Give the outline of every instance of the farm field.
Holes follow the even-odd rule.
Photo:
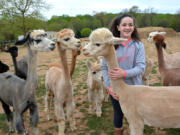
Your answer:
[[[107,102],[103,102],[102,117],[97,118],[95,114],[88,114],[88,109],[87,84],[86,86],[87,73],[86,60],[91,58],[84,57],[82,53],[77,58],[76,68],[73,77],[72,82],[74,90],[74,96],[76,105],[75,116],[76,120],[77,130],[72,132],[70,129],[68,122],[67,121],[66,128],[66,135],[113,135],[113,112],[110,100]],[[38,74],[38,87],[36,91],[36,95],[38,103],[39,111],[39,122],[38,126],[40,135],[57,135],[58,130],[54,110],[51,111],[52,120],[48,121],[47,119],[47,115],[44,110],[44,103],[45,87],[44,83],[45,79],[45,74],[47,70],[50,63],[59,62],[59,58],[57,48],[51,52],[42,52],[38,53],[38,66],[37,70]],[[161,86],[161,80],[160,75],[158,70],[157,55],[154,45],[147,42],[146,38],[147,38],[149,32],[156,31],[156,30],[160,31],[164,31],[168,34],[166,34],[167,52],[169,53],[180,52],[180,34],[176,33],[174,30],[166,28],[158,27],[148,27],[144,28],[139,28],[138,30],[143,43],[145,47],[146,55],[152,59],[153,63],[153,69],[150,76],[150,86]],[[162,129],[145,126],[144,135],[180,135],[180,129]],[[0,105],[0,135],[8,135],[8,124],[4,113]],[[13,67],[12,60],[9,54],[4,52],[0,52],[0,60],[9,65],[10,67],[10,72],[13,72]],[[27,111],[24,115],[25,126],[30,134],[33,135],[29,127],[29,112]],[[27,52],[25,47],[19,47],[19,54],[18,59],[22,58]],[[68,62],[70,65],[71,59],[71,53],[72,52],[68,51]],[[128,125],[125,119],[124,124],[126,130],[125,133],[128,134]],[[13,135],[17,135],[14,132]]]

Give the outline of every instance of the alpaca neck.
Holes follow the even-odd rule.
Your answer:
[[[28,69],[26,82],[27,90],[29,91],[30,95],[33,94],[34,90],[37,88],[37,51],[35,51],[31,50],[29,46],[28,47]]]
[[[14,67],[14,71],[17,76],[17,74],[18,70],[17,65],[16,57],[14,57],[12,56],[13,63]]]
[[[162,46],[160,45],[161,46],[157,47],[156,46],[158,58],[159,69],[160,73],[164,72],[164,70],[166,70],[165,62],[164,59]]]
[[[114,46],[113,48],[112,44],[109,50],[108,55],[104,56],[105,60],[106,58],[107,64],[109,69],[113,69],[114,68],[119,67],[118,64],[117,60],[115,59],[117,59],[116,56]],[[125,88],[129,86],[121,79],[117,79],[119,80],[111,80],[113,90],[116,91],[120,90],[119,91],[119,92]]]
[[[75,68],[77,55],[76,51],[72,51],[72,57],[70,71],[70,77],[72,78],[73,73]]]
[[[66,53],[66,50],[61,48],[61,45],[58,45],[58,49],[59,55],[62,65],[62,69],[63,75],[65,80],[70,80],[70,77],[68,65]]]

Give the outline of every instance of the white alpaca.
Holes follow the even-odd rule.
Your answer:
[[[179,68],[180,66],[180,52],[177,52],[172,54],[168,54],[165,50],[166,49],[163,49],[164,61],[165,59],[166,67],[169,68]],[[165,32],[161,32],[155,31],[150,33],[149,34],[149,35],[147,39],[150,43],[154,43],[153,37],[157,35],[157,34],[164,35],[167,33]]]
[[[55,113],[57,118],[58,126],[59,132],[58,130],[58,135],[64,135],[65,125],[65,116],[64,111],[66,106],[66,111],[67,119],[69,120],[70,124],[71,130],[75,130],[76,129],[74,116],[75,106],[73,95],[73,90],[72,83],[69,71],[66,54],[66,50],[68,49],[73,50],[79,48],[81,44],[80,45],[80,40],[75,38],[74,32],[70,29],[64,29],[62,30],[56,34],[58,51],[61,62],[61,67],[55,66],[51,66],[47,72],[46,74],[45,83],[46,88],[45,105],[45,109],[48,113],[48,119],[50,119],[50,103],[51,99],[49,99],[54,97],[54,99]]]
[[[146,67],[144,73],[142,75],[142,80],[144,85],[149,85],[149,77],[152,70],[153,64],[151,59],[147,57],[146,58]]]
[[[176,86],[162,87],[154,87],[139,85],[128,85],[121,79],[116,80],[111,80],[112,88],[116,93],[119,97],[120,104],[125,117],[126,117],[129,124],[130,131],[130,135],[143,135],[144,124],[151,126],[165,128],[180,128],[180,87]],[[112,44],[119,44],[122,40],[119,38],[115,38],[109,30],[105,28],[100,28],[93,31],[90,36],[90,43],[84,47],[83,51],[85,56],[104,56],[107,62],[109,70],[119,66],[118,65],[116,58],[115,50]]]
[[[101,65],[97,63],[92,63],[88,61],[87,60],[88,74],[87,84],[88,86],[88,94],[89,106],[89,110],[90,112],[94,112],[95,109],[96,111],[96,113],[97,117],[101,117],[102,111],[101,109],[103,100],[104,98],[103,87],[102,74],[101,69]]]

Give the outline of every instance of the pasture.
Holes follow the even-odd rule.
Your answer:
[[[89,114],[88,111],[87,84],[86,86],[87,72],[86,60],[91,58],[84,57],[82,53],[77,57],[76,68],[73,77],[72,81],[74,89],[74,94],[76,106],[75,116],[76,120],[77,130],[72,132],[69,127],[69,124],[66,124],[66,134],[69,135],[113,135],[113,114],[112,107],[110,101],[103,103],[102,116],[103,117],[97,118],[95,114]],[[44,105],[45,85],[44,87],[45,74],[47,70],[50,63],[59,62],[59,58],[57,48],[51,52],[42,52],[38,53],[38,87],[36,91],[36,95],[38,103],[39,111],[39,122],[38,126],[40,130],[40,135],[57,135],[57,129],[58,131],[54,110],[50,111],[53,119],[49,121],[47,119],[47,115],[44,110]],[[161,86],[161,80],[160,75],[158,70],[157,57],[157,53],[155,48],[153,44],[148,43],[146,39],[148,37],[148,33],[156,30],[160,31],[164,31],[167,33],[165,37],[165,41],[167,44],[167,52],[172,53],[180,51],[180,35],[171,29],[159,27],[149,27],[143,28],[138,29],[140,34],[141,39],[145,46],[146,56],[152,58],[153,62],[153,68],[150,77],[150,86]],[[145,126],[145,135],[180,135],[180,129],[161,129]],[[4,113],[0,105],[0,135],[8,135],[8,124]],[[0,56],[0,60],[9,65],[10,67],[10,72],[13,72],[13,67],[12,60],[9,54],[1,51]],[[26,112],[24,116],[25,126],[30,134],[32,134],[29,128],[29,112]],[[19,47],[19,52],[18,59],[22,58],[26,53],[26,47]],[[72,52],[68,51],[68,62],[70,65],[71,59],[71,53]],[[125,119],[124,121],[124,125],[126,129],[126,132],[128,132],[128,125]],[[15,133],[12,135],[16,135]]]

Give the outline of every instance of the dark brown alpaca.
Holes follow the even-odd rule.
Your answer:
[[[155,35],[157,36],[154,36],[153,40],[154,40],[157,51],[158,58],[159,70],[160,73],[163,81],[163,86],[180,86],[180,68],[175,68],[169,69],[164,65],[166,65],[164,59],[163,54],[163,50],[161,49],[166,48],[166,43],[164,41],[164,36],[159,34]]]

